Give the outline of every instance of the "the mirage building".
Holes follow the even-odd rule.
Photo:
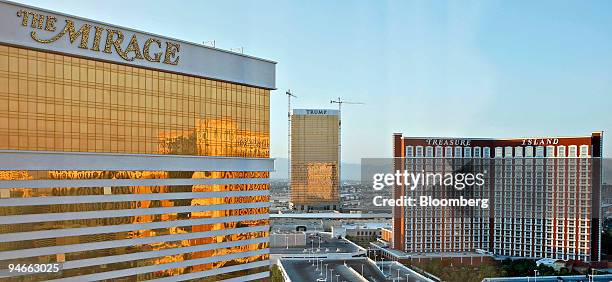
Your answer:
[[[315,210],[336,210],[339,206],[339,115],[337,110],[325,109],[294,109],[291,118],[291,155],[290,174],[291,202],[295,209],[304,211]]]
[[[471,187],[461,191],[433,186],[421,187],[412,191],[405,186],[396,186],[394,198],[404,196],[431,196],[435,198],[457,198],[461,196],[474,199],[489,199],[489,207],[420,207],[393,207],[393,235],[391,239],[393,248],[409,253],[454,253],[487,251],[499,256],[536,258],[573,259],[588,261],[599,261],[601,257],[600,193],[602,181],[600,159],[602,155],[602,132],[594,132],[591,136],[575,137],[552,137],[497,139],[465,138],[420,138],[404,137],[400,134],[394,134],[395,169],[422,172],[460,173],[467,172],[485,174],[484,185]]]
[[[269,94],[275,87],[275,62],[63,14],[0,1],[0,260],[1,276],[14,276],[13,280],[53,280],[87,281],[113,279],[136,280],[165,279],[173,281],[191,279],[220,280],[233,278],[242,281],[265,279],[269,276],[268,173],[274,168],[269,156]]]

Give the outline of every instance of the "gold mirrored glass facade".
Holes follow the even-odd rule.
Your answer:
[[[321,209],[336,209],[339,203],[338,174],[339,152],[339,116],[336,110],[294,110],[291,119],[291,201],[296,209],[300,210]]]
[[[61,263],[62,271],[55,273],[21,273],[5,279],[13,281],[35,281],[64,278],[83,280],[120,279],[130,281],[170,277],[181,275],[214,281],[268,272],[268,171],[241,171],[239,166],[236,171],[210,170],[144,170],[140,169],[100,170],[1,170],[0,176],[0,269],[6,270],[8,264]],[[190,76],[5,45],[0,45],[0,150],[31,152],[90,153],[94,164],[98,153],[117,154],[118,161],[126,155],[181,155],[207,157],[269,158],[269,89],[247,86]]]
[[[0,45],[0,149],[76,152],[89,152],[247,157],[269,157],[269,90],[177,74],[56,54]]]

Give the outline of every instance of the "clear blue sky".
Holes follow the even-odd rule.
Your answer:
[[[273,91],[271,101],[271,157],[286,157],[286,89],[290,88],[299,98],[293,101],[296,107],[331,107],[329,99],[338,96],[368,104],[343,108],[343,161],[357,163],[363,157],[390,157],[392,132],[401,132],[410,136],[448,136],[499,137],[588,135],[595,130],[604,130],[606,156],[612,156],[612,19],[612,1],[385,1],[81,1],[28,1],[24,3],[194,42],[216,40],[218,48],[244,47],[245,53],[277,61],[277,91]]]

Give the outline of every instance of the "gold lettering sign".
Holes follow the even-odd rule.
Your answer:
[[[21,18],[21,26],[25,28],[29,28],[33,29],[30,33],[31,38],[38,43],[47,44],[55,42],[67,34],[71,44],[77,43],[78,48],[90,50],[94,52],[102,52],[110,54],[115,53],[120,56],[123,60],[131,62],[137,60],[145,60],[150,62],[167,64],[168,65],[178,65],[179,61],[180,43],[167,41],[163,42],[159,39],[149,37],[144,40],[140,40],[136,34],[126,37],[121,30],[114,29],[90,24],[84,24],[77,28],[74,21],[70,19],[65,19],[64,27],[60,29],[58,26],[58,20],[55,16],[45,15],[40,13],[23,10],[17,11],[17,17]],[[58,32],[54,35],[45,39],[38,32],[38,30],[49,32]],[[89,35],[93,32],[93,36]]]

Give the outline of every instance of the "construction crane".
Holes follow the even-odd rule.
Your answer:
[[[333,103],[338,104],[338,114],[339,118],[338,131],[338,154],[339,158],[338,169],[338,174],[339,188],[340,190],[341,182],[341,130],[341,112],[342,104],[362,105],[365,103],[358,102],[354,102],[342,100],[339,96],[336,100],[331,100],[330,103],[335,104]]]
[[[287,95],[288,101],[288,144],[288,157],[287,155],[288,163],[288,186],[290,192],[291,179],[291,129],[291,98],[296,98],[298,97],[293,94],[292,94],[290,89],[288,89],[285,94]]]

